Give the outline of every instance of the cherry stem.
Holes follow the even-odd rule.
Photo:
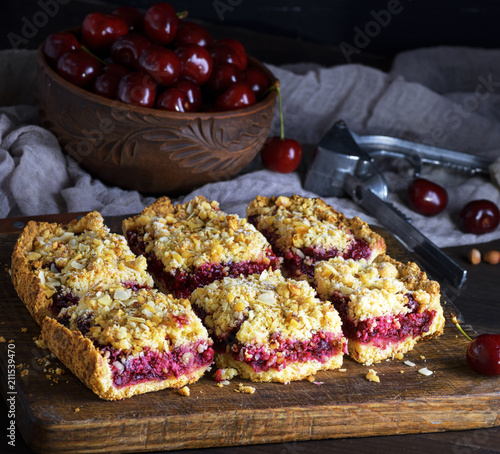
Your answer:
[[[90,55],[97,59],[102,65],[106,65],[106,62],[96,55],[85,46],[84,45],[80,45],[81,49],[88,53]]]
[[[181,11],[176,13],[177,17],[180,19],[186,19],[184,18],[188,17],[188,12],[186,9],[185,11]]]
[[[278,82],[277,80],[274,86],[278,94],[279,104],[280,125],[280,139],[283,140],[285,139],[284,126],[283,110],[282,105],[282,99],[279,80]]]
[[[472,339],[469,335],[468,336],[460,325],[455,315],[453,314],[451,314],[451,320],[462,334],[470,341],[472,341]]]

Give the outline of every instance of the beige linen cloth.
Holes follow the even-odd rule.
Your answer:
[[[500,158],[500,50],[438,47],[405,52],[397,56],[389,73],[360,65],[349,64],[327,68],[307,63],[281,67],[269,66],[281,82],[284,106],[286,135],[307,144],[315,144],[338,119],[343,119],[352,130],[360,134],[383,134],[480,155],[494,159]],[[104,215],[134,214],[155,199],[134,192],[108,186],[93,178],[62,152],[54,136],[39,126],[33,95],[33,85],[36,72],[36,59],[34,51],[2,51],[0,55],[0,129],[0,216],[31,215],[65,212],[98,210]],[[407,175],[387,174],[391,189],[390,200],[412,219],[414,225],[440,247],[483,242],[500,238],[500,229],[485,235],[463,234],[455,224],[461,207],[469,200],[487,198],[500,206],[499,187],[486,177],[471,177],[456,172],[424,167],[423,176],[436,181],[447,189],[450,201],[446,211],[434,217],[424,217],[408,209],[404,195],[409,180]],[[244,216],[246,204],[257,195],[316,195],[302,189],[302,173],[279,174],[263,170],[258,156],[243,173],[231,180],[206,185],[175,201],[183,201],[200,194],[219,201],[223,210]],[[368,222],[377,223],[347,198],[326,198],[327,202],[348,216],[357,215]],[[273,134],[278,134],[279,127],[277,114],[274,119]]]

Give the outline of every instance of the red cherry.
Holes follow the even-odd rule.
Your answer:
[[[480,199],[468,202],[461,211],[459,215],[459,224],[461,229],[466,233],[481,234],[492,232],[498,227],[500,220],[500,212],[495,203],[485,199]]]
[[[184,78],[180,78],[176,83],[172,85],[172,88],[176,88],[179,89],[185,93],[187,97],[187,103],[186,112],[193,112],[197,111],[201,108],[202,102],[202,95],[201,90],[199,85],[192,81]]]
[[[83,21],[81,33],[82,33],[82,43],[89,48],[95,51],[100,51],[109,49],[114,41],[121,36],[127,34],[129,31],[128,24],[120,17],[95,12],[87,15]]]
[[[217,44],[212,46],[210,50],[210,54],[215,64],[232,63],[236,65],[241,71],[244,67],[239,56],[238,52],[232,47],[226,44]]]
[[[130,31],[136,31],[142,29],[144,24],[144,18],[141,12],[138,11],[135,7],[129,6],[122,6],[117,8],[110,13],[113,15],[119,17],[125,21],[128,25]]]
[[[140,69],[152,76],[158,84],[165,86],[170,85],[178,80],[181,73],[181,60],[177,54],[171,50],[155,45],[143,52],[139,59],[139,65]]]
[[[239,57],[240,63],[239,69],[244,70],[247,66],[247,57],[245,49],[242,43],[241,42],[234,39],[226,38],[228,39],[223,39],[218,41],[218,44],[227,45],[233,48],[237,53]]]
[[[138,34],[127,34],[118,38],[111,46],[111,57],[115,62],[131,68],[138,69],[138,61],[143,52],[150,48],[152,44],[146,37]]]
[[[437,184],[423,178],[416,178],[410,185],[408,189],[408,202],[411,209],[421,214],[428,216],[433,216],[443,211],[447,205],[448,201],[448,196],[446,190]]]
[[[209,79],[205,85],[205,88],[211,93],[217,95],[228,89],[232,84],[241,81],[242,79],[241,71],[239,69],[235,64],[229,63],[223,63],[214,66],[212,73]]]
[[[113,76],[118,79],[120,79],[130,72],[129,71],[126,67],[116,63],[110,63],[102,68],[102,72],[103,74],[107,74],[111,76]]]
[[[144,19],[144,25],[147,36],[153,41],[160,44],[167,44],[174,40],[179,19],[176,14],[175,10],[169,3],[156,3],[147,10]]]
[[[189,107],[189,102],[188,102],[186,93],[181,90],[177,88],[169,88],[162,93],[158,98],[156,102],[156,108],[164,110],[182,112],[186,112]]]
[[[120,80],[121,79],[109,73],[103,73],[98,76],[95,80],[94,85],[94,93],[107,98],[113,99],[117,99],[117,91]]]
[[[266,74],[260,69],[256,67],[247,67],[243,72],[243,80],[250,85],[250,86],[258,98],[268,89],[270,83],[268,78]]]
[[[281,173],[289,173],[295,171],[299,166],[302,156],[302,147],[295,139],[282,139],[278,136],[276,136],[267,141],[261,151],[261,157],[264,165],[267,169]]]
[[[500,375],[500,334],[482,334],[472,340],[467,349],[466,359],[468,364],[471,369],[480,374],[490,376]]]
[[[66,32],[61,32],[59,33],[54,33],[49,35],[45,41],[44,46],[44,54],[46,58],[50,63],[55,64],[59,59],[62,55],[72,50],[80,48],[80,45],[76,37],[72,33]]]
[[[201,85],[207,82],[213,70],[213,61],[207,49],[195,44],[188,44],[177,48],[176,51],[181,60],[182,64],[181,74],[185,77]]]
[[[98,60],[87,52],[82,49],[75,49],[61,56],[57,63],[57,72],[64,78],[75,85],[82,87],[90,86],[93,83],[100,71],[100,64]]]
[[[215,108],[222,110],[231,110],[238,109],[252,105],[256,103],[256,99],[254,94],[250,87],[245,82],[237,82],[229,87],[229,88],[215,99]]]
[[[174,41],[176,47],[183,45],[190,44],[196,44],[203,47],[208,47],[212,45],[214,41],[212,35],[203,27],[195,23],[183,21],[180,21],[178,25],[177,30]]]
[[[118,93],[117,93],[119,100],[126,103],[146,107],[151,107],[154,105],[156,94],[156,85],[152,77],[147,74],[136,72],[128,74],[121,79],[118,86]]]

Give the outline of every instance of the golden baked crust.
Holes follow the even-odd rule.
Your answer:
[[[377,324],[387,319],[390,323],[396,317],[400,322],[410,314],[434,314],[428,329],[420,334],[408,337],[401,341],[392,340],[378,344],[372,341],[361,341],[355,337],[349,336],[348,347],[350,355],[356,360],[365,364],[370,364],[411,350],[418,340],[442,335],[445,321],[440,300],[440,288],[438,282],[428,279],[426,274],[414,262],[404,263],[395,260],[383,253],[370,263],[363,259],[358,261],[338,257],[317,263],[315,270],[315,285],[321,299],[333,301],[339,309],[345,326],[353,325],[357,326],[363,322],[377,319]],[[343,301],[348,303],[343,306]]]
[[[342,335],[340,317],[331,305],[316,298],[314,290],[306,281],[297,281],[284,278],[279,271],[271,272],[267,271],[259,275],[252,275],[247,278],[226,278],[194,291],[190,298],[193,305],[201,309],[204,322],[215,341],[225,344],[226,352],[221,358],[216,352],[216,360],[221,367],[232,367],[238,370],[242,377],[258,381],[276,381],[285,382],[302,379],[318,370],[323,370],[341,366],[345,340]],[[303,358],[292,360],[285,360],[290,343],[295,343],[305,346],[315,342],[316,334],[329,341],[333,354],[323,357],[323,361]],[[256,370],[251,364],[254,358],[258,361],[254,352],[263,357],[269,355],[270,359],[263,370]]]
[[[173,206],[168,198],[160,198],[136,217],[125,220],[123,224],[123,231],[126,236],[129,231],[141,233],[147,253],[152,252],[163,264],[165,271],[173,273],[178,272],[192,272],[203,264],[251,262],[271,262],[267,256],[270,246],[262,234],[243,218],[220,211],[217,201],[209,201],[204,197],[198,196],[189,202]]]
[[[381,236],[371,230],[367,224],[357,217],[350,219],[334,209],[319,198],[310,198],[294,195],[290,197],[281,196],[269,198],[258,196],[247,206],[247,216],[252,223],[271,240],[275,253],[286,256],[289,252],[302,259],[307,268],[312,266],[316,260],[321,259],[322,254],[329,251],[336,251],[341,256],[352,253],[352,249],[357,241],[362,241],[366,243],[365,250],[361,253],[370,261],[380,254],[385,252],[385,242]],[[306,277],[303,270],[295,270],[297,276]]]

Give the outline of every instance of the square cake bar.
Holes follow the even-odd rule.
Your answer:
[[[163,197],[148,207],[139,215],[124,221],[123,231],[133,251],[147,256],[149,269],[161,291],[180,297],[189,297],[192,291],[199,287],[224,278],[259,273],[269,268],[277,269],[282,261],[276,257],[265,237],[243,218],[220,211],[218,203],[199,196],[184,204],[172,205],[169,198]]]
[[[386,251],[385,243],[382,237],[371,230],[367,224],[356,217],[349,219],[318,198],[306,198],[296,195],[289,197],[282,196],[269,198],[258,196],[247,206],[247,218],[267,239],[271,244],[276,255],[284,258],[284,267],[288,275],[293,278],[306,278],[312,281],[314,274],[314,266],[316,262],[338,256],[345,258],[373,260],[377,255]]]
[[[428,279],[415,263],[403,264],[384,254],[379,256],[370,263],[363,259],[357,261],[340,257],[333,258],[327,261],[317,262],[315,273],[315,284],[320,297],[333,303],[342,318],[342,329],[348,341],[348,350],[351,357],[361,363],[368,365],[410,351],[420,339],[428,339],[442,334],[445,322],[440,301],[440,288],[437,282]]]
[[[261,274],[235,278],[226,278],[195,290],[190,297],[194,310],[203,321],[214,341],[216,365],[220,368],[235,368],[241,377],[254,381],[288,382],[305,378],[321,370],[332,370],[341,367],[346,344],[342,334],[340,317],[331,304],[320,301],[307,281],[298,281],[284,278],[279,271],[266,271]]]

